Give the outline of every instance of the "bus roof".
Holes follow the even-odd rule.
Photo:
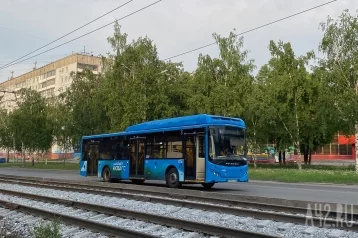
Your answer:
[[[245,122],[239,118],[235,118],[202,114],[194,115],[163,119],[145,122],[136,125],[130,126],[123,132],[107,134],[91,136],[84,136],[83,139],[113,136],[127,135],[154,132],[164,131],[179,130],[193,128],[197,128],[214,125],[223,126],[233,126],[238,127],[245,128]]]
[[[233,118],[217,116],[202,114],[198,115],[187,116],[172,118],[157,120],[146,122],[128,127],[124,132],[136,132],[149,131],[159,129],[184,129],[188,127],[202,126],[213,125],[230,125],[234,126],[245,127],[243,120],[237,118]]]

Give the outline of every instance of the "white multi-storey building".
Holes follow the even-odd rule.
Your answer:
[[[0,101],[0,107],[10,111],[17,107],[15,100],[15,94],[12,93],[24,88],[29,88],[40,92],[43,97],[50,98],[56,96],[72,84],[71,72],[80,72],[84,69],[90,69],[95,75],[102,71],[103,66],[101,57],[82,54],[73,54],[66,57],[26,73],[17,77],[11,78],[4,82],[0,83],[0,91],[5,92],[0,94],[4,95]],[[56,145],[54,145],[51,150],[51,158],[59,158],[62,150]],[[5,151],[0,151],[1,155]]]

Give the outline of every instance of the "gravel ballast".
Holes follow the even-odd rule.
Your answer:
[[[45,220],[38,217],[33,216],[20,212],[8,210],[9,209],[0,208],[0,238],[30,238],[34,237],[35,228],[39,227],[42,224],[50,223],[50,221]],[[84,235],[87,238],[108,238],[99,233],[94,233],[84,229],[59,223],[59,229],[62,238],[68,238],[77,236],[80,237]]]

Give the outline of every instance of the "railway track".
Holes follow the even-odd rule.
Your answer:
[[[15,177],[15,181],[10,178],[0,177],[0,181],[26,185],[36,186],[44,188],[61,189],[65,191],[81,192],[128,199],[157,203],[203,210],[224,213],[241,216],[258,217],[261,219],[265,219],[302,224],[306,224],[307,208],[272,204],[267,204],[258,202],[234,200],[221,198],[206,197],[193,195],[184,195],[177,193],[170,192],[144,191],[134,187],[129,189],[86,184],[71,182],[67,183],[58,181],[47,181],[31,180]],[[354,223],[358,220],[358,213],[349,211],[343,212],[331,209],[325,210],[312,206],[311,215],[318,214],[320,215],[309,220],[317,227],[322,226],[322,219],[325,219],[325,226],[330,225],[335,226],[337,222],[336,218],[343,217],[347,220],[353,223],[344,223],[342,228],[358,231],[358,224]]]
[[[201,223],[165,217],[157,215],[98,205],[51,197],[7,190],[0,189],[0,205],[4,208],[47,218],[51,218],[58,217],[63,222],[99,232],[112,236],[127,237],[141,237],[145,238],[160,237],[209,237],[213,236],[226,237],[278,237],[270,235],[218,226],[210,224]]]
[[[244,201],[235,201],[221,198],[213,199],[206,199],[205,203],[199,200],[203,197],[193,195],[179,198],[179,194],[169,193],[160,193],[159,195],[151,191],[139,191],[139,189],[121,189],[105,186],[82,184],[74,182],[67,183],[58,181],[53,181],[47,182],[34,179],[20,178],[17,177],[7,178],[0,176],[0,182],[29,186],[73,192],[77,192],[89,194],[128,199],[136,201],[156,203],[201,210],[220,213],[231,214],[231,216],[244,216],[241,223],[250,222],[250,217],[262,219],[262,224],[256,224],[264,226],[269,220],[286,222],[276,229],[289,229],[294,224],[300,224],[305,225],[307,221],[306,214],[307,210],[299,207],[283,206]],[[316,227],[333,227],[337,228],[338,223],[342,229],[358,232],[358,226],[356,222],[339,222],[336,218],[338,212],[329,211],[323,214],[321,210],[321,217],[311,217],[308,221]],[[218,235],[218,233],[212,233],[208,228],[212,227],[221,234],[232,234],[227,231],[220,231],[220,226],[213,226],[212,224],[207,227],[196,228],[197,224],[193,225],[180,223],[180,226],[178,221],[174,220],[169,224],[173,227],[182,227],[185,229],[197,231],[205,231],[204,233],[210,235]],[[117,209],[115,214],[126,214],[132,219],[147,220],[149,215],[137,213],[137,217],[130,217],[130,214],[134,211],[122,210]],[[27,194],[1,189],[0,193],[18,196],[29,196],[27,198],[40,199],[40,197],[34,198],[35,194]],[[151,214],[150,221],[160,225],[164,224],[168,221],[168,217],[158,216],[156,217]],[[82,209],[86,209],[87,204],[79,202],[59,200],[72,206],[77,205]],[[347,217],[356,220],[358,214],[348,214]],[[60,202],[54,198],[44,198],[43,195],[41,199],[50,199],[53,203]],[[239,231],[234,229],[232,237],[237,237]],[[104,207],[98,208],[94,211],[101,212]],[[253,237],[258,234],[251,234],[247,237]],[[318,211],[312,210],[312,216]]]

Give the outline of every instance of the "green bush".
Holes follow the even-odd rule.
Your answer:
[[[59,222],[56,220],[55,220],[50,223],[43,223],[38,227],[35,228],[34,233],[34,237],[37,238],[60,238],[61,236],[59,226]]]

